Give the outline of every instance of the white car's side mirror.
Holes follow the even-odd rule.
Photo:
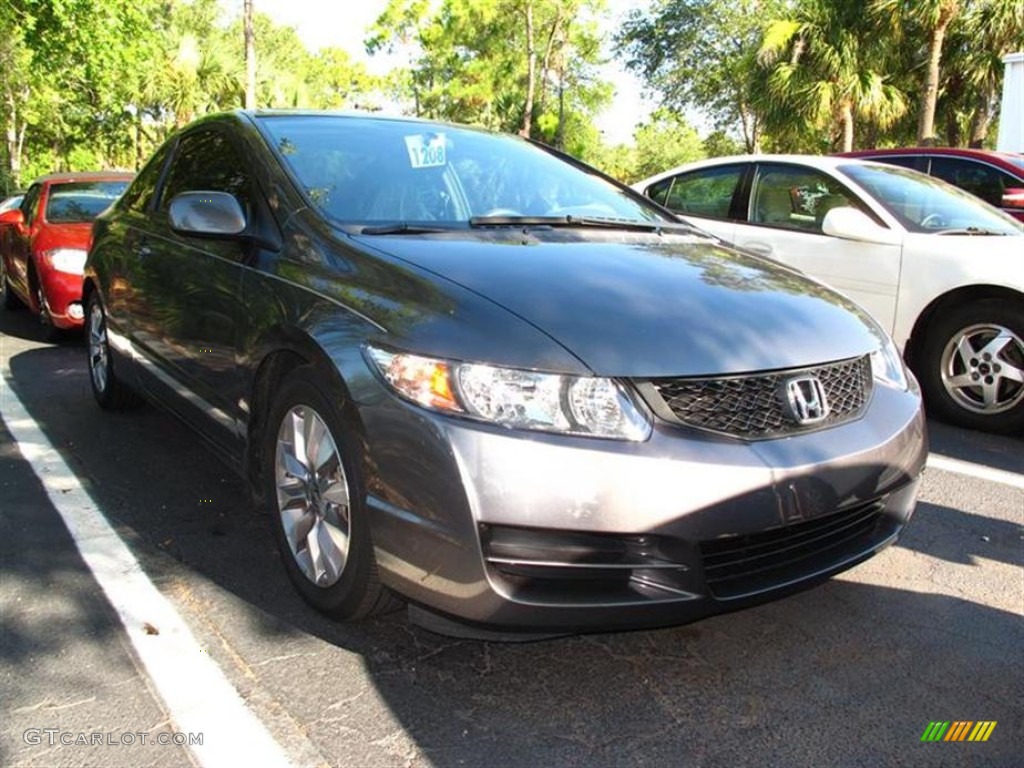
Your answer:
[[[827,212],[822,222],[822,230],[824,234],[845,239],[881,244],[899,244],[902,239],[898,232],[881,226],[860,210],[847,206],[833,208]]]

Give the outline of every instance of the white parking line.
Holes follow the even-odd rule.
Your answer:
[[[284,751],[249,708],[215,662],[203,651],[181,616],[148,578],[135,558],[105,518],[99,508],[35,422],[5,377],[0,376],[0,417],[44,487],[52,505],[61,516],[85,562],[118,615],[152,683],[179,731],[202,735],[202,745],[188,745],[196,761],[207,768],[232,768],[239,765],[284,766],[291,764]],[[155,628],[159,634],[147,633],[147,628]]]
[[[927,465],[932,468],[943,471],[959,474],[1024,490],[1024,475],[1009,471],[997,469],[937,454],[931,453],[928,458]]]

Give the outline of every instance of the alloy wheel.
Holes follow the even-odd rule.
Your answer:
[[[99,302],[93,302],[90,309],[88,328],[89,360],[90,373],[97,392],[102,393],[106,391],[109,375],[109,357],[107,337],[103,312]]]
[[[954,334],[945,347],[941,359],[941,380],[949,395],[960,407],[975,413],[990,415],[1008,411],[1024,401],[1024,341],[1011,330],[998,324],[984,323],[969,326]]]
[[[318,587],[329,587],[340,579],[348,562],[350,542],[350,495],[349,486],[338,448],[324,419],[309,405],[295,405],[285,415],[278,430],[275,461],[275,481],[280,522],[292,556],[306,578]]]

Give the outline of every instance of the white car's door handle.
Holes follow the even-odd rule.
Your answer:
[[[747,250],[760,255],[768,256],[772,254],[773,250],[770,244],[759,242],[753,242],[749,243],[746,243],[741,246]]]

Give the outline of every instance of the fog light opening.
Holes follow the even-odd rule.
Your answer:
[[[84,318],[84,311],[81,302],[73,302],[68,306],[67,313],[69,317],[76,320],[80,320]]]

